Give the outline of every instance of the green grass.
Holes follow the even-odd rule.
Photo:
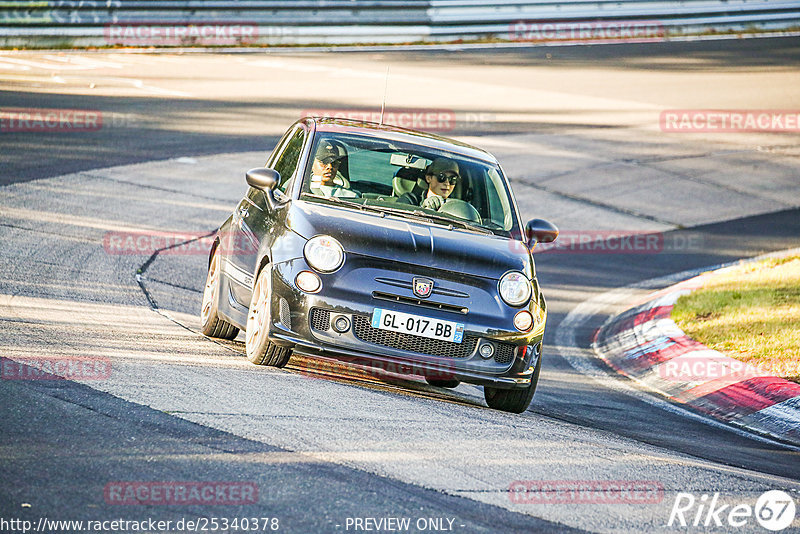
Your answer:
[[[680,298],[673,309],[672,318],[687,335],[713,349],[787,379],[800,383],[800,255],[785,258],[771,259],[743,266],[715,275],[708,280],[703,288]]]

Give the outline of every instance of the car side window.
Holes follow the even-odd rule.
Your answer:
[[[277,188],[284,193],[297,167],[299,159],[305,140],[305,132],[302,128],[298,128],[286,145],[283,150],[274,163],[273,168],[281,175],[281,182]]]

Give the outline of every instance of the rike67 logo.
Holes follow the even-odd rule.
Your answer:
[[[711,496],[704,494],[698,497],[690,493],[677,493],[667,524],[668,527],[701,527],[705,530],[717,527],[743,527],[752,525],[753,517],[761,527],[771,531],[781,531],[791,526],[795,518],[796,506],[794,499],[788,493],[778,490],[770,490],[758,497],[754,507],[747,503],[727,504],[720,503],[720,493],[715,493]]]

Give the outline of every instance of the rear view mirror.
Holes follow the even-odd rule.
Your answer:
[[[533,250],[538,243],[549,243],[555,241],[558,236],[559,232],[558,228],[553,224],[548,221],[541,219],[532,219],[526,224],[525,231],[529,249]]]
[[[275,209],[285,204],[285,202],[279,202],[275,197],[275,190],[280,182],[280,174],[272,168],[255,168],[246,172],[246,181],[252,187],[263,191],[270,209]]]
[[[254,188],[266,191],[270,191],[275,189],[280,181],[280,174],[273,169],[267,168],[255,168],[246,172],[246,180],[249,185]]]
[[[426,159],[406,153],[395,153],[390,156],[390,163],[396,166],[423,170],[427,167],[428,163]]]

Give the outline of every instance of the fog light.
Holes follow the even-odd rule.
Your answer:
[[[350,319],[343,315],[338,315],[340,316],[335,317],[333,321],[333,327],[336,332],[341,333],[347,332],[350,328]]]
[[[493,356],[495,351],[494,346],[490,343],[485,343],[480,346],[479,351],[480,356],[485,359],[489,359]]]
[[[522,310],[515,315],[514,320],[514,325],[519,331],[526,332],[530,330],[533,324],[533,317],[531,313],[526,310]]]
[[[295,283],[298,288],[307,293],[317,293],[321,288],[321,281],[318,275],[310,271],[301,271],[296,277]]]

